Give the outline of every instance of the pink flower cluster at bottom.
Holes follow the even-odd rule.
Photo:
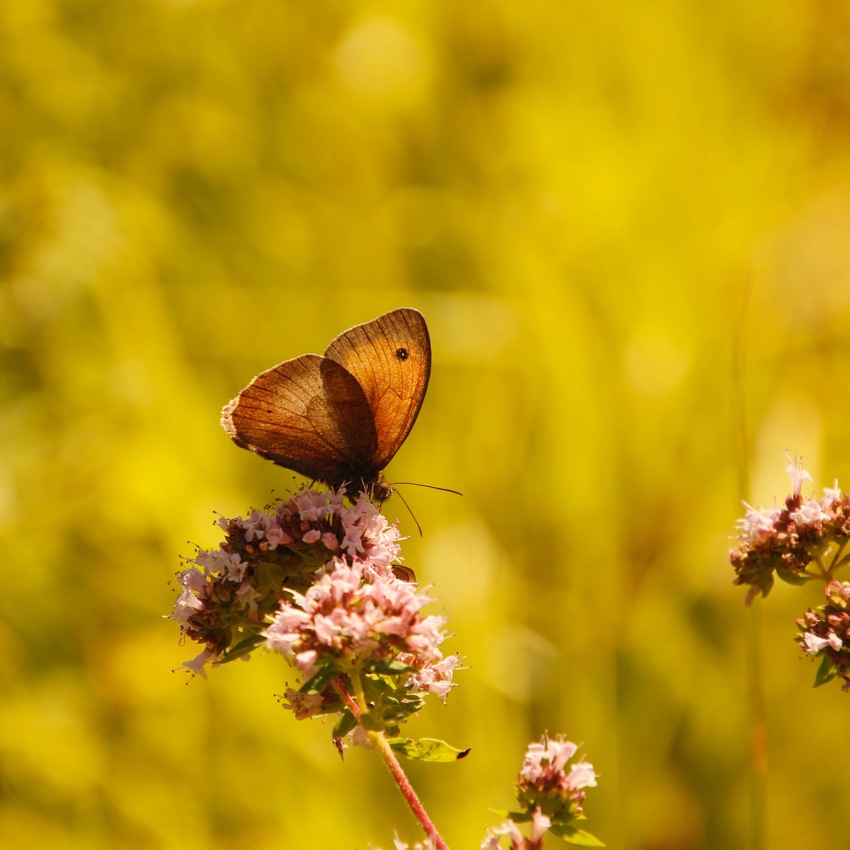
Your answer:
[[[432,692],[444,699],[452,685],[452,673],[458,662],[457,655],[443,657],[439,647],[445,638],[443,627],[447,619],[436,615],[423,616],[420,609],[431,600],[424,593],[417,593],[414,585],[396,578],[390,570],[374,568],[365,562],[333,559],[315,583],[303,594],[293,590],[287,590],[290,599],[281,600],[280,609],[264,633],[268,647],[284,655],[309,679],[324,663],[333,662],[345,669],[346,664],[394,660],[412,668],[405,684],[411,689]]]

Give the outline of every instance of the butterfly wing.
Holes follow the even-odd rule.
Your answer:
[[[222,412],[222,425],[236,443],[282,466],[335,487],[362,480],[367,484],[376,479],[379,471],[372,462],[377,452],[378,441],[371,407],[358,381],[340,363],[309,353],[284,362],[257,376]]]
[[[358,382],[371,410],[377,441],[376,450],[373,458],[376,469],[381,471],[392,459],[411,430],[421,408],[430,375],[431,354],[429,333],[423,315],[414,309],[402,308],[386,314],[372,321],[349,329],[332,341],[325,353],[325,357],[342,365]]]

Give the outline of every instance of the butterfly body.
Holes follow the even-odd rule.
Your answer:
[[[347,330],[332,341],[323,356],[308,354],[285,361],[259,375],[222,411],[222,425],[236,443],[278,464],[337,489],[343,485],[366,492],[381,502],[393,492],[383,479],[383,471],[408,435],[418,415],[429,381],[431,356],[429,334],[423,317],[417,310],[402,308]]]

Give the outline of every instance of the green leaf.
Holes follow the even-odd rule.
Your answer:
[[[463,750],[457,749],[438,739],[424,738],[417,740],[399,737],[387,740],[393,750],[397,753],[411,759],[417,759],[429,762],[437,762],[444,763],[453,762],[465,757],[469,753],[469,749]]]
[[[373,672],[377,674],[385,674],[391,676],[396,676],[405,673],[415,672],[416,668],[410,666],[394,660],[382,660],[369,665],[369,672]]]
[[[323,667],[313,676],[300,687],[300,692],[310,694],[322,694],[333,678],[337,675],[338,671],[334,665],[330,664]]]
[[[342,713],[340,718],[333,728],[332,737],[335,739],[343,738],[347,734],[357,725],[357,720],[350,711],[346,709]]]
[[[832,661],[828,655],[824,655],[816,675],[815,680],[814,687],[818,687],[832,680],[837,675],[837,670]]]
[[[805,584],[811,580],[811,576],[806,575],[802,575],[798,572],[779,567],[777,567],[776,574],[779,579],[789,584],[797,586]]]
[[[603,847],[607,845],[588,832],[564,825],[553,824],[550,831],[568,843],[581,846],[596,847]]]
[[[385,720],[398,724],[422,708],[423,700],[413,697],[413,698],[406,702],[402,702],[388,699],[384,700],[383,713]]]
[[[227,663],[242,657],[250,653],[262,645],[266,640],[265,636],[257,635],[253,635],[244,639],[230,648],[219,662],[221,664]]]

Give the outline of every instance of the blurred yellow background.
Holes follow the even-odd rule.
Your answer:
[[[384,506],[409,535],[404,556],[452,619],[450,649],[467,657],[446,708],[433,703],[407,731],[473,749],[458,765],[411,765],[415,785],[451,847],[474,847],[505,807],[526,746],[546,729],[579,741],[602,778],[587,800],[588,829],[622,850],[839,846],[846,834],[849,697],[835,684],[813,691],[814,666],[799,660],[792,619],[820,600],[820,587],[780,587],[748,611],[726,558],[742,498],[766,505],[788,493],[785,449],[802,456],[818,487],[850,481],[847,447],[850,303],[850,14],[842,3],[703,3],[421,2],[299,3],[280,0],[0,0],[0,334],[2,366],[0,496],[5,583],[0,606],[0,838],[3,848],[362,848],[419,836],[378,759],[362,750],[336,756],[327,724],[295,721],[273,698],[295,679],[280,658],[262,655],[189,682],[171,671],[194,654],[169,619],[180,556],[219,543],[213,511],[237,515],[296,484],[291,474],[235,447],[219,426],[219,410],[255,373],[302,352],[321,351],[337,332],[401,305],[421,308],[431,327],[434,360],[430,390],[415,430],[388,470],[388,478],[456,487],[464,498],[407,486],[403,492],[426,531],[421,540],[399,499]],[[752,647],[763,665],[768,765],[765,808],[752,798]]]

